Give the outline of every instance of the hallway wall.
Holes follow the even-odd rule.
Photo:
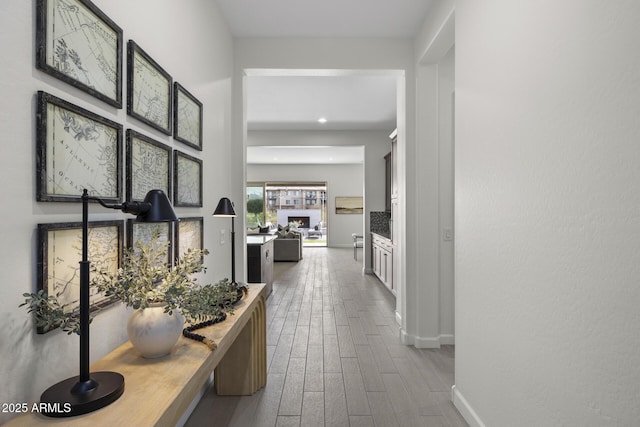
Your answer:
[[[472,425],[503,426],[635,426],[640,418],[640,311],[637,306],[640,299],[640,144],[640,77],[640,2],[623,0],[607,3],[591,0],[544,1],[459,0],[456,5],[456,273],[456,403]]]
[[[204,151],[196,152],[126,115],[126,58],[123,62],[123,109],[116,109],[36,69],[34,57],[36,1],[2,0],[0,4],[0,28],[2,67],[0,114],[3,140],[0,159],[0,177],[4,183],[3,206],[11,208],[4,210],[0,230],[4,242],[0,247],[0,267],[2,274],[0,315],[3,320],[0,336],[0,378],[4,379],[0,392],[0,402],[11,403],[36,402],[46,388],[66,378],[78,374],[78,338],[59,331],[37,336],[30,314],[17,306],[24,301],[22,294],[36,290],[36,264],[37,242],[36,223],[81,221],[80,203],[47,203],[35,201],[35,105],[35,91],[43,90],[138,131],[203,160],[204,166],[204,208],[176,208],[178,216],[203,216],[205,223],[205,246],[213,253],[205,259],[208,271],[202,279],[209,283],[229,275],[230,252],[227,244],[221,247],[218,242],[219,230],[229,228],[228,222],[210,217],[219,198],[224,195],[232,196],[229,182],[243,179],[242,175],[230,166],[230,132],[231,84],[233,61],[231,37],[214,2],[207,0],[190,0],[189,6],[170,0],[92,0],[123,29],[125,54],[127,39],[133,39],[169,73],[204,104]],[[98,315],[92,324],[91,361],[93,362],[126,341],[127,310],[119,303]],[[92,206],[89,220],[126,219],[126,215]],[[13,414],[0,411],[0,425]]]

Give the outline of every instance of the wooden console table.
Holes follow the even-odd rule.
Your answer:
[[[156,359],[143,359],[128,342],[119,347],[91,367],[91,371],[115,371],[125,376],[125,393],[109,406],[88,414],[67,418],[49,418],[36,413],[12,418],[6,426],[35,426],[46,425],[87,426],[174,426],[205,384],[215,368],[215,391],[221,395],[250,395],[266,385],[266,313],[264,284],[248,284],[248,294],[235,307],[234,315],[229,315],[225,321],[196,331],[198,333],[214,340],[218,347],[213,352],[205,344],[182,337],[169,355]]]

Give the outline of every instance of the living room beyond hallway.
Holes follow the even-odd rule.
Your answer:
[[[268,374],[266,387],[251,396],[216,396],[212,389],[206,393],[185,425],[190,427],[209,426],[305,426],[467,426],[450,400],[454,376],[454,346],[445,346],[440,349],[418,349],[400,344],[394,311],[395,298],[373,275],[362,275],[362,263],[354,261],[352,249],[324,248],[309,248],[300,262],[274,263],[273,293],[267,300],[267,356]]]

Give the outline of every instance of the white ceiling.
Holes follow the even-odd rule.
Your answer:
[[[361,164],[364,160],[364,148],[361,146],[247,146],[247,164]]]
[[[259,73],[247,76],[247,125],[249,130],[384,130],[391,132],[396,126],[396,76],[351,74],[347,73],[331,75],[308,75],[310,70],[289,70],[281,75],[263,75]],[[301,0],[216,0],[233,36],[237,37],[270,38],[276,37],[287,38],[413,38],[424,21],[433,0],[326,0],[321,1]],[[289,163],[306,163],[314,157],[320,158],[324,155],[311,156],[302,150],[300,155]],[[289,155],[279,154],[278,158],[289,158],[296,150],[289,148]],[[353,159],[347,158],[336,162],[351,163]],[[327,122],[323,124],[317,123],[320,117],[326,118]],[[248,153],[248,162],[254,161],[256,157]],[[334,159],[339,157],[336,149]],[[326,151],[327,146],[320,149]]]
[[[324,0],[320,1],[304,0],[216,0],[232,34],[237,37],[361,37],[412,38],[419,29],[433,0]]]
[[[396,92],[397,78],[393,76],[376,76],[351,75],[347,76],[247,76],[247,122],[249,130],[359,130],[393,130],[396,125]],[[318,123],[319,118],[325,118],[327,123]]]

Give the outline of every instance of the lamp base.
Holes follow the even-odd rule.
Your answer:
[[[49,417],[65,418],[89,413],[109,405],[118,399],[124,393],[124,378],[121,374],[114,372],[103,371],[90,373],[90,380],[86,382],[79,382],[79,376],[71,377],[56,384],[47,389],[41,396],[40,402],[42,414]]]

